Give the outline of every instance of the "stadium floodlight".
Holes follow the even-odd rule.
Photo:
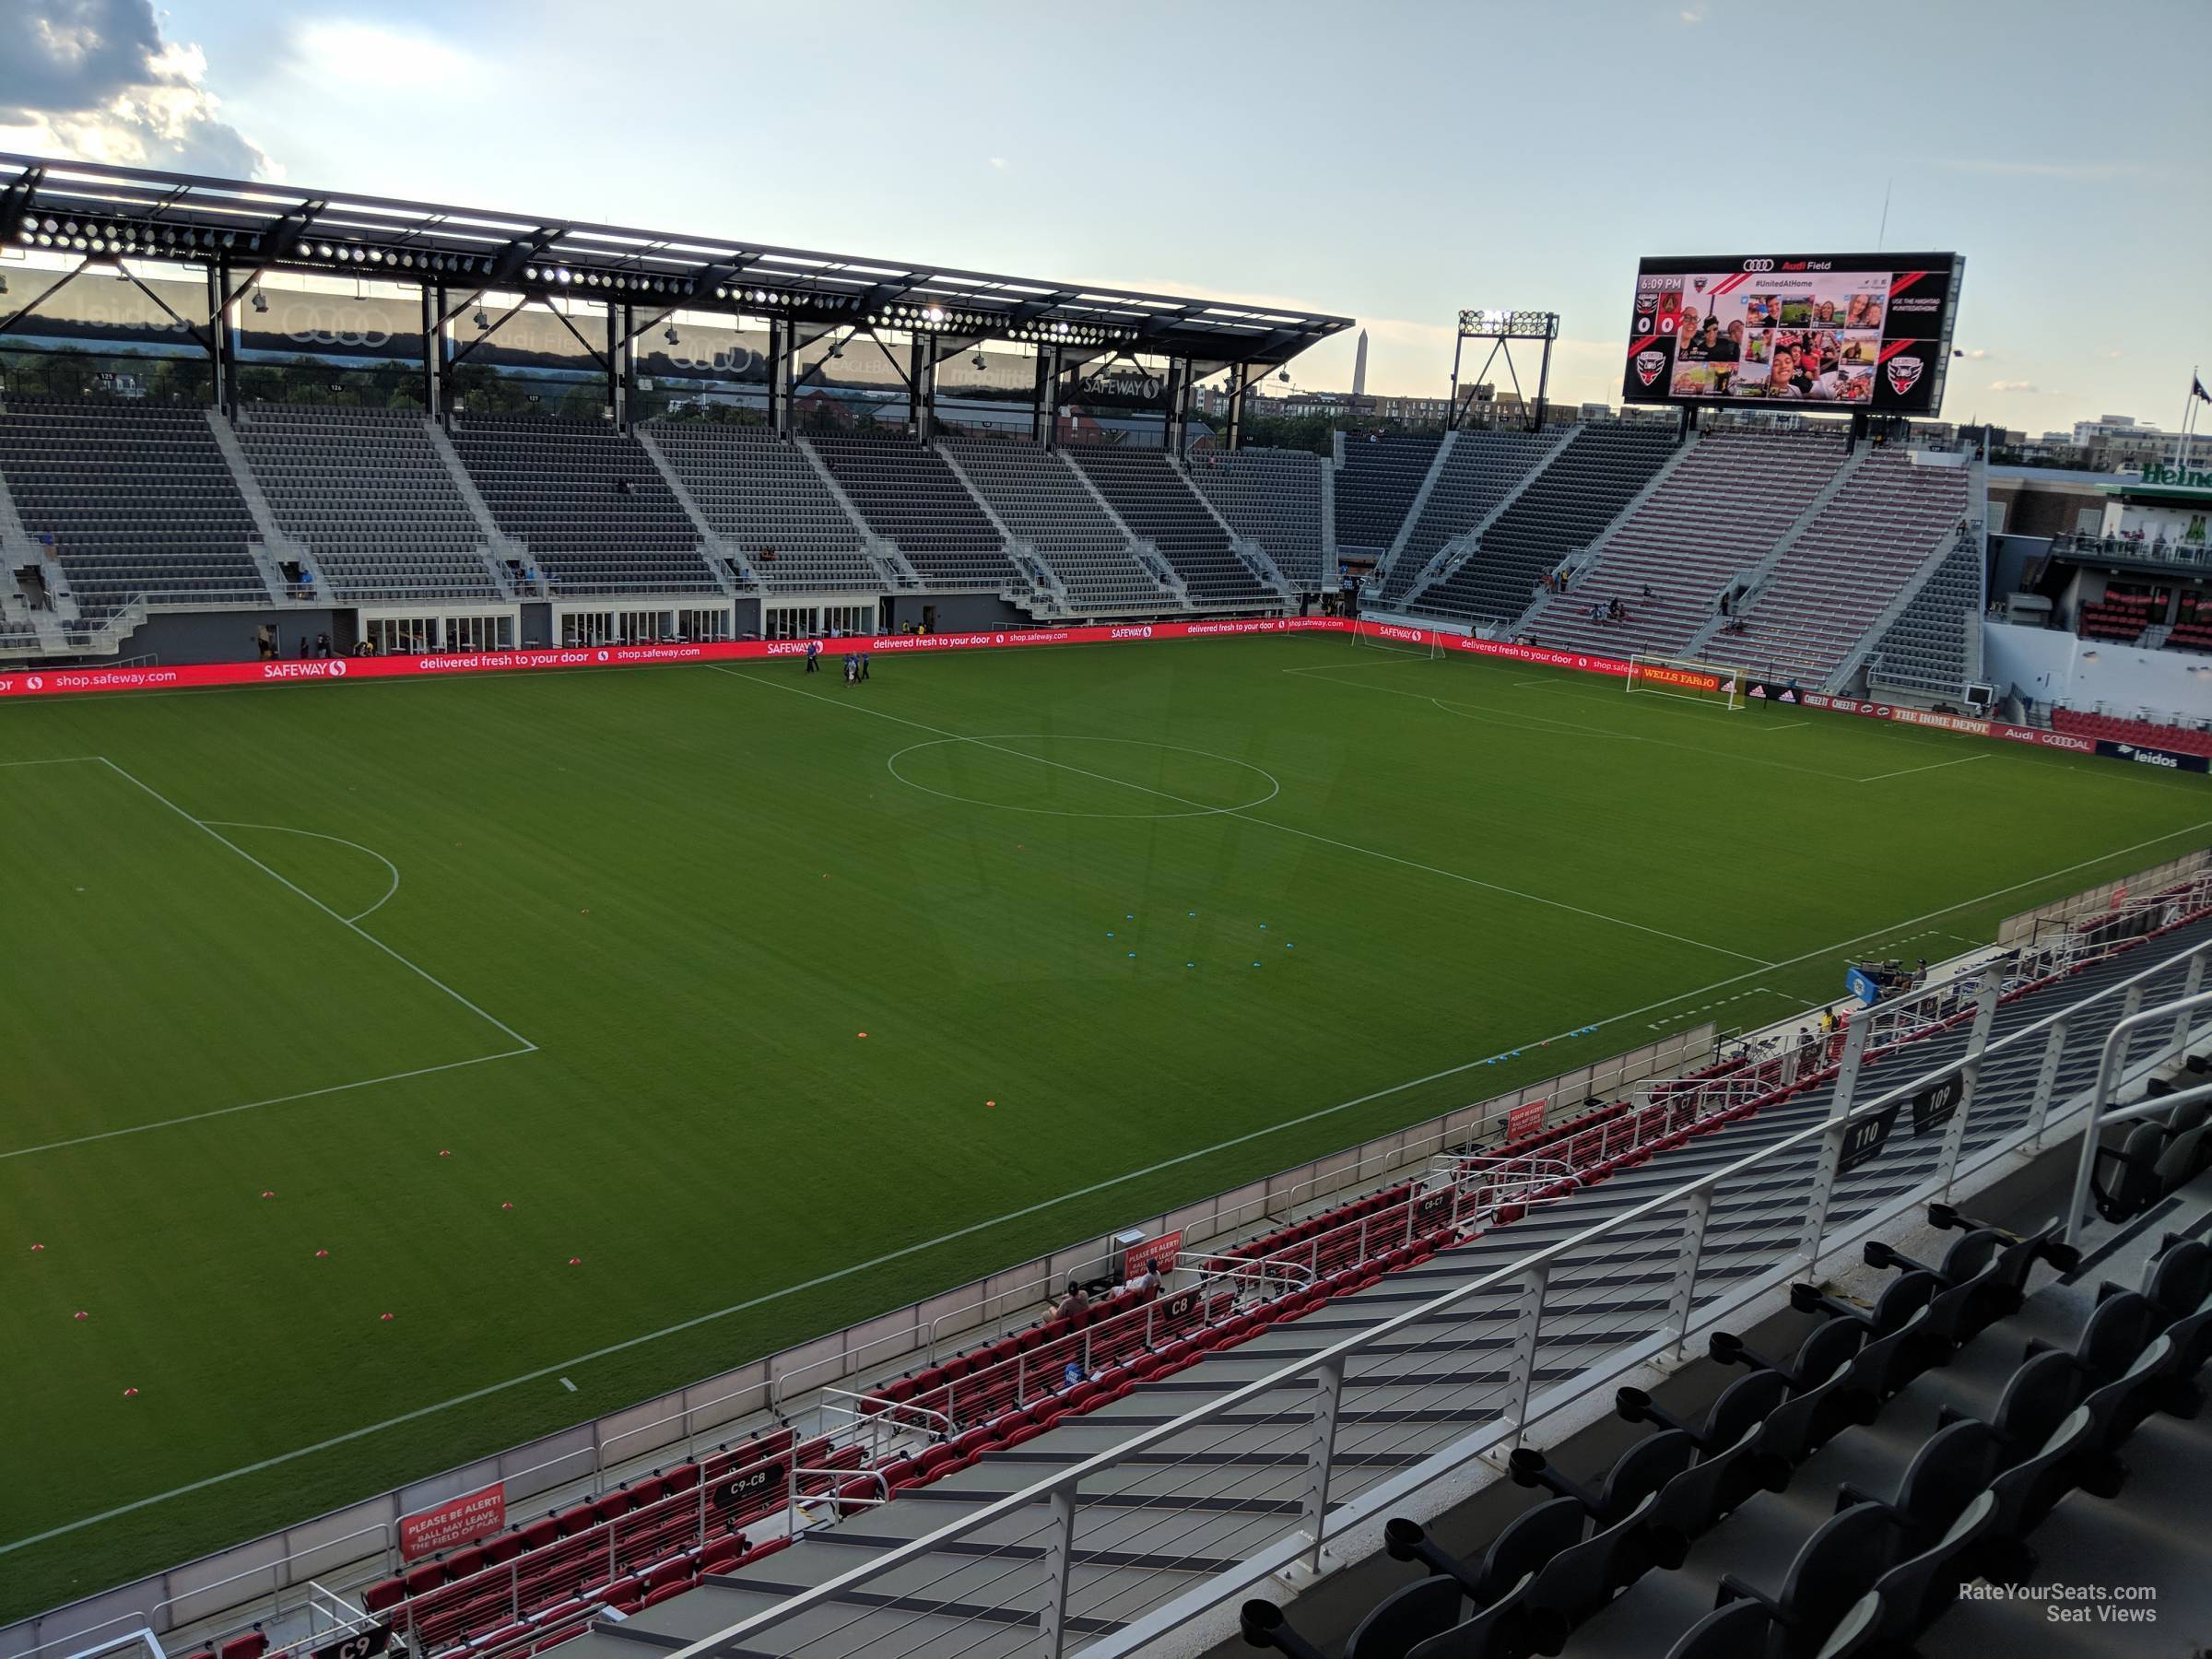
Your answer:
[[[1558,315],[1548,312],[1468,308],[1459,313],[1459,332],[1465,337],[1551,339],[1557,337]]]
[[[268,309],[268,303],[265,293],[257,287],[252,291],[251,301],[253,311],[257,313],[265,313]]]
[[[677,329],[673,325],[665,331],[665,339],[667,345],[673,347],[680,344],[680,338]]]
[[[474,314],[472,321],[475,327],[480,332],[488,330],[489,324],[487,312],[479,308]]]

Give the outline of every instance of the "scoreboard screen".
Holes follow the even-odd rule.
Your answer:
[[[1640,264],[1624,366],[1623,397],[1635,404],[1783,405],[1932,417],[1940,407],[1963,259],[1950,253],[1646,258]]]

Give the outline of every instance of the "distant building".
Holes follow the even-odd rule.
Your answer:
[[[1358,335],[1351,396],[1356,400],[1365,395],[1369,343],[1368,333],[1363,327]]]

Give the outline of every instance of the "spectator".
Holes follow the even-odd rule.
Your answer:
[[[1077,1281],[1071,1279],[1067,1283],[1065,1294],[1055,1310],[1056,1315],[1079,1324],[1088,1320],[1088,1303]]]

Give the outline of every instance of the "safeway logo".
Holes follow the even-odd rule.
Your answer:
[[[34,675],[26,677],[25,686],[28,690],[37,691],[42,688],[44,682],[41,677]]]
[[[596,661],[603,663],[611,660],[610,653],[606,649],[599,649],[596,653]]]
[[[1153,630],[1150,625],[1116,627],[1112,629],[1110,637],[1113,639],[1148,639],[1152,637]]]
[[[1665,367],[1665,354],[1655,349],[1640,352],[1633,360],[1636,371],[1642,384],[1647,387],[1652,385]]]
[[[329,670],[330,675],[335,677],[344,677],[348,672],[347,665],[344,659],[333,659],[330,664]]]
[[[1909,392],[1921,377],[1924,366],[1923,360],[1915,357],[1900,357],[1891,359],[1885,367],[1888,379],[1893,393],[1901,395]]]

